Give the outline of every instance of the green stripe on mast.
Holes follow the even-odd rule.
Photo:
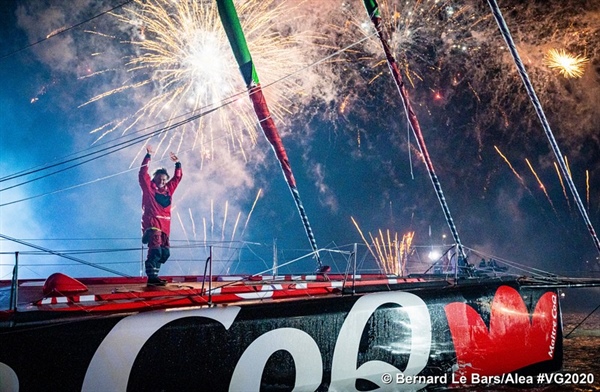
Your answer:
[[[380,14],[377,2],[374,0],[364,0],[363,2],[369,17],[371,18],[374,17],[380,17]]]
[[[259,81],[245,37],[242,29],[241,24],[232,0],[217,0],[217,7],[227,36],[239,67],[247,87],[258,85]]]

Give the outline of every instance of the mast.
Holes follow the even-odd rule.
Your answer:
[[[452,217],[438,178],[426,146],[425,142],[416,114],[413,109],[401,74],[388,42],[388,37],[382,25],[378,5],[376,0],[363,0],[367,12],[377,32],[381,44],[384,51],[389,68],[395,82],[405,110],[407,118],[421,152],[431,180],[445,217],[455,242],[459,249],[460,261],[466,264],[466,255],[456,227]]]
[[[262,91],[258,76],[236,11],[232,0],[217,0],[217,5],[220,17],[231,47],[247,87],[257,118],[265,136],[271,145],[279,161],[282,170],[299,212],[306,233],[317,261],[317,270],[321,270],[323,266],[321,262],[315,238],[299,194],[288,157]]]
[[[600,254],[600,242],[593,226],[580,197],[567,167],[566,163],[560,150],[536,93],[530,80],[524,65],[520,57],[507,25],[495,0],[487,0],[498,25],[501,33],[506,42],[530,99],[539,118],[546,136],[560,168],[563,176],[567,183],[577,205],[579,211],[586,225],[594,243]]]

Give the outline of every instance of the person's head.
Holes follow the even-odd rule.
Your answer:
[[[156,183],[155,184],[159,189],[164,187],[169,179],[170,177],[166,169],[165,168],[161,168],[156,170],[153,174],[152,182]]]

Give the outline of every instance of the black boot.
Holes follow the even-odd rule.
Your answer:
[[[166,281],[159,278],[158,275],[160,269],[162,254],[161,249],[150,249],[148,254],[148,258],[145,263],[146,273],[148,277],[147,286],[166,286]]]
[[[165,286],[167,283],[167,281],[159,278],[158,279],[158,276],[154,277],[149,277],[147,282],[147,286]]]

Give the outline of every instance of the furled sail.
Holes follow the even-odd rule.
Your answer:
[[[218,11],[236,60],[245,82],[256,114],[264,134],[271,145],[280,163],[284,175],[297,207],[313,251],[316,257],[319,270],[323,267],[321,263],[315,238],[299,194],[288,157],[262,91],[258,76],[236,11],[232,0],[217,0]]]
[[[461,259],[459,264],[464,263],[466,258],[463,246],[461,242],[438,178],[435,172],[434,167],[429,155],[417,117],[411,105],[405,85],[401,74],[388,42],[388,37],[383,27],[378,5],[376,0],[364,0],[364,4],[368,14],[375,28],[384,51],[389,68],[395,82],[407,115],[407,119],[414,134],[421,152],[431,180],[454,240],[458,247],[459,253]]]

